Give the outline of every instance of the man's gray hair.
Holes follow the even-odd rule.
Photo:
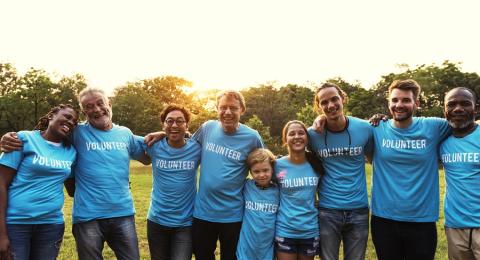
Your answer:
[[[83,109],[81,101],[82,97],[89,94],[98,93],[102,95],[107,101],[108,99],[107,95],[104,90],[99,88],[93,87],[88,87],[82,90],[78,93],[78,99],[80,107],[83,111]]]

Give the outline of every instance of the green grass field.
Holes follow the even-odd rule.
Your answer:
[[[136,210],[136,224],[140,249],[141,259],[150,259],[146,231],[146,217],[148,210],[150,200],[151,182],[151,167],[142,165],[132,161],[131,168],[131,184]],[[67,196],[65,200],[65,204],[64,208],[66,229],[59,259],[69,260],[73,259],[77,259],[76,253],[75,242],[71,230],[71,217],[72,199]],[[438,240],[436,255],[435,259],[447,259],[447,247],[443,224],[443,206],[444,180],[443,171],[440,171],[440,198],[441,204],[440,219],[437,224]],[[366,259],[376,259],[376,257],[372,242],[369,239],[367,251]],[[105,244],[104,259],[116,259],[113,253]],[[370,190],[371,168],[368,164],[367,169],[367,178],[369,190]]]

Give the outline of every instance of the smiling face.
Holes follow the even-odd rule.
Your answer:
[[[169,144],[175,147],[179,145],[184,145],[184,137],[188,127],[186,121],[184,114],[179,110],[173,110],[167,114],[163,123],[163,129],[166,133],[166,135]]]
[[[240,101],[231,96],[224,95],[219,99],[217,107],[218,118],[221,123],[222,127],[226,133],[234,133],[239,125],[239,121],[241,116],[245,111],[245,110],[241,105]]]
[[[67,138],[71,133],[77,124],[78,116],[76,112],[70,107],[65,107],[65,108],[58,110],[58,112],[54,114],[53,113],[48,117],[49,121],[48,126],[46,130],[47,135],[52,137],[54,140],[51,141],[59,142]]]
[[[394,120],[400,122],[411,122],[413,114],[418,106],[418,100],[416,100],[414,95],[412,91],[395,88],[390,93],[388,102],[389,104],[389,110]]]
[[[461,131],[470,129],[474,126],[476,113],[475,108],[475,99],[472,93],[467,90],[463,89],[454,89],[447,93],[445,97],[445,105],[444,109],[445,117],[454,131]]]
[[[271,163],[268,160],[266,161],[256,163],[251,167],[250,171],[253,178],[255,182],[259,185],[263,187],[267,187],[270,183],[272,176],[273,171]]]
[[[298,152],[304,152],[308,142],[307,132],[304,126],[298,123],[291,123],[286,130],[285,136],[285,140],[288,148],[289,153]]]
[[[343,111],[343,106],[344,100],[340,94],[335,87],[328,87],[323,89],[322,89],[317,93],[317,97],[319,109],[324,113],[328,120],[337,120],[344,116]]]
[[[112,114],[111,105],[109,101],[102,93],[96,92],[91,92],[86,94],[80,98],[80,102],[82,106],[82,111],[86,118],[89,123],[94,127],[101,130],[108,130],[112,128]]]

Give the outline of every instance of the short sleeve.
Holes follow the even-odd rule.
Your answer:
[[[202,145],[204,138],[204,134],[206,126],[209,121],[208,121],[204,123],[199,127],[199,128],[193,135],[191,138],[192,139],[199,143],[201,145]]]
[[[135,159],[139,159],[145,153],[144,144],[144,137],[131,134],[130,142],[129,147],[129,154],[131,158]]]

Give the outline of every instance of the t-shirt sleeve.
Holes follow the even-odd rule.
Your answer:
[[[69,175],[68,178],[75,178],[75,170],[77,162],[77,159],[78,155],[77,155],[71,166],[71,170]]]
[[[254,146],[256,147],[254,148],[264,148],[264,144],[262,139],[258,132],[259,131],[255,131],[256,137]]]
[[[429,119],[433,122],[434,126],[434,131],[438,131],[438,132],[440,135],[440,141],[441,141],[447,138],[451,133],[451,128],[448,123],[448,121],[442,118],[439,118],[433,117]]]
[[[307,129],[307,133],[309,141],[307,145],[307,149],[310,151],[314,152],[315,150],[315,146],[313,140],[314,136],[314,132],[313,127],[312,129],[311,127]]]
[[[143,154],[144,156],[145,151],[144,146],[144,137],[135,135],[132,134],[131,137],[129,147],[129,153],[131,158],[136,159],[140,159]]]
[[[373,130],[373,126],[369,125],[368,125],[365,130],[366,131],[367,131],[368,140],[365,147],[365,155],[371,156],[373,152],[374,146]]]
[[[23,158],[23,152],[21,151],[12,151],[14,152],[6,153],[1,153],[0,156],[0,165],[1,165],[17,170]]]
[[[196,132],[192,135],[191,139],[194,140],[201,145],[202,145],[203,142],[205,129],[208,122],[208,121],[204,123],[203,123]]]
[[[0,154],[0,164],[7,167],[17,170],[20,165],[22,161],[24,156],[23,149],[19,151],[14,151],[7,153],[4,152]],[[25,146],[26,145],[27,139],[26,135],[22,132],[18,132],[18,137],[22,142]]]

